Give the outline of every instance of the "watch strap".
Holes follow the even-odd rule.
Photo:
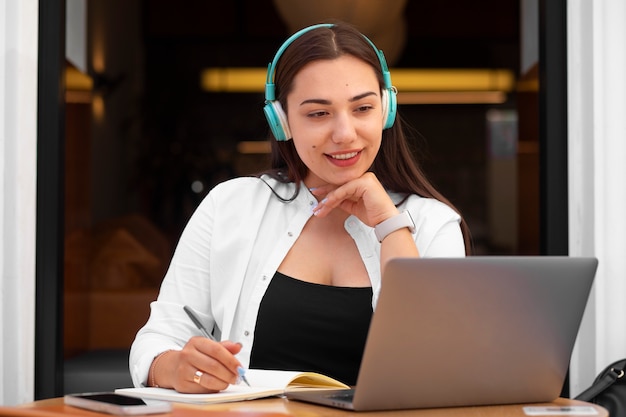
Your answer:
[[[411,233],[415,233],[415,225],[413,220],[409,212],[406,210],[380,223],[374,227],[375,234],[379,242],[382,242],[386,236],[395,231],[407,227]]]

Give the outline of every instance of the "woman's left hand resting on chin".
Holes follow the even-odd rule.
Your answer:
[[[181,351],[166,351],[162,358],[154,359],[160,361],[154,367],[155,375],[149,375],[149,381],[157,386],[165,388],[172,388],[179,392],[188,393],[200,393],[217,392],[227,388],[229,384],[237,384],[238,376],[237,368],[241,365],[234,355],[240,352],[241,344],[229,341],[216,342],[202,336],[193,336],[185,345]]]
[[[360,177],[339,186],[329,184],[317,187],[310,190],[315,197],[324,197],[313,210],[314,215],[318,217],[325,217],[333,210],[337,208],[360,219],[366,225],[373,227],[390,218],[399,214],[399,211],[373,172],[366,172]],[[388,235],[383,241],[381,253],[381,265],[385,264],[387,260],[393,257],[419,257],[419,253],[412,235],[408,228],[404,228]]]
[[[315,216],[320,217],[324,217],[330,213],[333,209],[338,208],[349,214],[354,215],[367,225],[373,227],[385,220],[399,213],[393,202],[382,185],[374,174],[370,172],[366,172],[360,177],[339,186],[329,184],[311,189],[312,194],[318,197],[324,197],[314,209]]]

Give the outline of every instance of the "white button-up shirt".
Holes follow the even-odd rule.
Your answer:
[[[312,214],[312,209],[318,202],[303,184],[298,195],[290,202],[281,201],[272,191],[287,199],[294,195],[296,188],[294,184],[282,184],[267,178],[244,177],[227,181],[216,186],[201,203],[185,227],[161,287],[158,299],[151,304],[151,313],[148,321],[138,333],[130,352],[130,370],[135,386],[145,386],[151,361],[159,353],[169,349],[181,349],[191,336],[201,334],[183,311],[183,305],[189,305],[198,313],[206,328],[213,331],[218,340],[229,340],[242,343],[243,347],[238,357],[244,367],[248,367],[259,306],[271,279]],[[416,227],[414,236],[420,255],[424,257],[465,257],[465,248],[460,226],[460,216],[448,206],[436,200],[412,195],[398,209],[410,211]],[[345,222],[345,229],[354,240],[370,278],[373,292],[374,309],[381,286],[380,246],[373,229],[351,215]],[[391,198],[397,202],[401,200],[401,195],[390,193]]]

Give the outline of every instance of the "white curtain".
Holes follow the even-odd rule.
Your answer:
[[[38,0],[0,0],[0,235],[2,239],[0,243],[0,405],[13,405],[33,400],[34,382],[34,324],[35,290],[36,141],[37,121],[37,74]]]
[[[626,225],[626,47],[626,3],[622,0],[568,0],[568,101],[569,215],[570,255],[575,256],[590,255],[599,258],[599,268],[571,364],[570,383],[571,395],[575,396],[591,384],[596,374],[613,361],[626,357]]]

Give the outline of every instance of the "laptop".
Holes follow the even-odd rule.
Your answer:
[[[598,264],[597,258],[530,256],[516,257],[473,257],[449,259],[438,258],[418,259],[399,258],[390,261],[384,271],[380,295],[371,323],[356,386],[349,390],[292,391],[286,393],[287,398],[357,411],[549,402],[561,395],[571,355]]]

